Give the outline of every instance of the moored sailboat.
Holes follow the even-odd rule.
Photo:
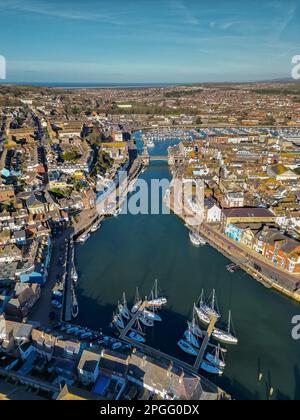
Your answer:
[[[129,337],[133,340],[139,343],[145,343],[146,341],[144,337],[136,332],[132,331],[131,333],[130,331]]]
[[[202,362],[200,366],[201,369],[208,373],[221,376],[223,375],[223,370],[216,366],[214,366],[206,362]]]
[[[127,306],[126,297],[124,292],[123,297],[123,304],[119,304],[118,306],[120,314],[125,318],[125,319],[130,320],[131,317]]]
[[[203,301],[203,290],[202,292],[200,306],[200,308],[208,317],[212,318],[213,317],[219,319],[220,317],[219,311],[217,310],[216,297],[216,293],[214,288],[213,293],[211,305],[205,304]]]
[[[200,345],[197,339],[189,329],[185,331],[184,336],[187,342],[194,346],[194,347],[199,348],[200,348]]]
[[[148,305],[151,306],[156,307],[160,307],[167,304],[167,299],[164,297],[159,297],[158,294],[158,281],[156,278],[154,286],[150,294],[150,300],[148,301]]]
[[[132,307],[131,312],[132,314],[136,314],[136,313],[139,309],[142,303],[142,301],[140,297],[138,287],[136,290],[136,294],[134,306]]]
[[[153,321],[162,322],[162,318],[157,314],[151,311],[145,309],[144,312],[143,312],[146,317],[147,318]]]
[[[147,327],[152,327],[154,326],[154,322],[153,320],[148,318],[145,314],[145,312],[144,312],[140,315],[139,320],[140,322]]]
[[[238,344],[238,340],[235,335],[231,332],[232,327],[231,324],[231,311],[229,311],[229,315],[228,326],[227,331],[223,331],[217,328],[213,330],[212,337],[214,338],[218,341],[222,343],[232,345],[236,345]]]
[[[222,359],[220,347],[220,345],[218,345],[218,346],[215,350],[215,354],[207,353],[206,358],[207,361],[221,369],[224,369],[226,366],[225,362]]]
[[[181,349],[182,350],[186,353],[192,356],[197,357],[197,352],[193,346],[184,340],[180,340],[177,344]]]

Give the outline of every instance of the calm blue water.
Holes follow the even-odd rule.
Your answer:
[[[80,316],[78,322],[96,329],[103,328],[106,333],[118,300],[125,290],[129,301],[133,299],[136,286],[140,287],[142,296],[148,294],[156,277],[159,281],[162,293],[168,297],[168,307],[162,311],[163,322],[148,332],[147,343],[170,354],[189,361],[176,344],[182,336],[186,326],[186,320],[190,318],[193,304],[200,294],[202,287],[209,294],[214,287],[217,291],[218,301],[225,322],[230,308],[232,310],[235,329],[240,341],[238,346],[229,348],[225,373],[222,379],[210,378],[222,386],[236,398],[251,399],[267,399],[270,387],[275,389],[273,398],[286,399],[300,399],[300,342],[291,340],[291,320],[294,315],[300,313],[300,307],[275,292],[265,288],[243,272],[232,275],[225,270],[229,261],[211,247],[195,248],[190,243],[187,230],[179,219],[173,215],[122,215],[117,218],[107,219],[100,230],[83,246],[77,247],[76,257],[80,276],[78,293],[79,293]],[[150,183],[152,179],[170,178],[168,167],[165,163],[154,162],[141,177]],[[161,154],[162,142],[152,153]],[[259,372],[263,374],[262,382],[258,383]]]

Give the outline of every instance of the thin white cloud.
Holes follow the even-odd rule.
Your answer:
[[[11,10],[24,12],[72,20],[76,20],[96,22],[106,23],[114,25],[119,25],[123,24],[122,15],[120,11],[113,13],[105,13],[104,11],[101,13],[89,12],[83,8],[79,10],[74,8],[74,3],[70,3],[70,7],[66,7],[62,2],[60,3],[46,2],[42,0],[37,1],[35,0],[0,0],[0,10]]]
[[[173,9],[178,11],[186,24],[193,25],[198,25],[200,24],[200,20],[196,17],[195,13],[193,13],[184,0],[172,0],[170,3],[170,8],[174,8]]]

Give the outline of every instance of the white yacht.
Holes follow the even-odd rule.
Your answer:
[[[85,244],[88,239],[90,238],[90,234],[88,233],[83,234],[81,237],[80,237],[78,241],[82,244]]]
[[[194,308],[195,311],[198,317],[201,322],[208,325],[209,323],[210,325],[210,318],[206,315],[207,314],[203,312],[202,309],[195,305]]]
[[[219,311],[216,309],[217,305],[216,300],[216,293],[214,289],[213,292],[213,293],[211,305],[205,304],[203,301],[203,290],[201,296],[200,308],[208,317],[213,318],[219,319],[220,317]]]
[[[131,312],[132,314],[136,314],[136,313],[139,309],[142,304],[142,301],[139,294],[139,290],[137,287],[136,292],[136,294],[134,306],[132,307]]]
[[[90,231],[93,233],[94,233],[100,229],[101,225],[100,221],[99,223],[97,223],[92,226]]]
[[[190,231],[189,235],[191,243],[196,247],[198,247],[206,245],[206,241],[196,232],[192,231]]]
[[[163,297],[159,297],[158,294],[158,281],[156,278],[154,285],[154,286],[150,293],[150,299],[148,302],[149,306],[155,307],[159,307],[158,308],[167,304],[167,299]]]
[[[228,328],[227,331],[223,331],[219,329],[215,328],[211,336],[214,338],[218,341],[222,343],[232,345],[236,345],[238,344],[238,340],[234,334],[232,333],[231,332],[231,312],[229,312]]]

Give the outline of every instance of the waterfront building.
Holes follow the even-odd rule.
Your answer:
[[[226,226],[225,230],[225,234],[231,239],[237,242],[240,242],[243,234],[243,229],[240,228],[236,225],[230,224]]]
[[[48,271],[50,263],[52,251],[52,244],[50,236],[43,236],[36,239],[32,242],[28,250],[27,255],[20,263],[16,274],[20,279],[21,283],[27,283],[44,285],[46,283],[48,276]]]
[[[242,208],[222,209],[222,221],[224,228],[230,224],[243,223],[275,223],[276,217],[270,210],[263,208],[247,208],[246,207]]]
[[[221,221],[221,217],[222,211],[218,205],[212,200],[210,199],[205,199],[205,205],[206,219],[207,223],[218,223]]]
[[[293,274],[300,274],[300,242],[285,235],[281,233],[279,229],[273,228],[265,227],[262,231],[257,234],[257,242],[255,248],[258,252],[267,258],[280,268],[288,271]]]
[[[225,195],[224,203],[224,207],[231,208],[235,208],[244,207],[245,200],[244,197],[244,193],[242,192],[227,192]]]
[[[91,350],[84,350],[80,359],[78,366],[78,376],[81,382],[85,385],[94,384],[99,376],[99,363],[102,355],[98,353]]]

